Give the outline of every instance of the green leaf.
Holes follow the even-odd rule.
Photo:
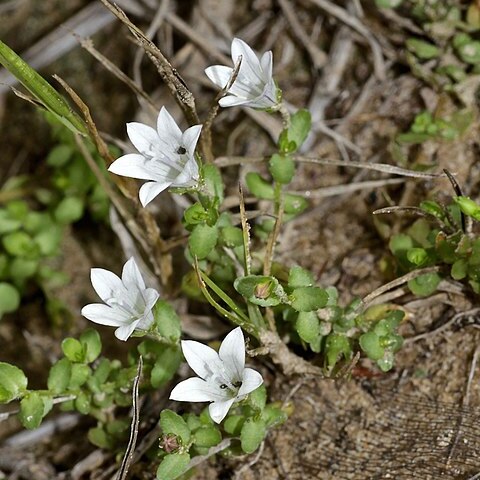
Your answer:
[[[114,447],[114,442],[111,436],[107,434],[103,428],[99,427],[94,427],[96,428],[91,428],[88,432],[88,440],[94,445],[100,448],[106,449],[110,449]]]
[[[167,409],[162,411],[160,415],[160,425],[164,434],[173,434],[180,438],[184,444],[188,444],[190,440],[191,436],[191,432],[187,424],[183,418],[179,415],[172,411]]]
[[[79,340],[85,350],[85,360],[88,364],[96,360],[100,354],[102,349],[102,345],[99,333],[95,329],[89,328],[82,333]]]
[[[436,273],[428,273],[419,276],[408,282],[408,286],[412,293],[419,296],[427,296],[432,294],[436,289],[442,278]]]
[[[167,302],[163,300],[159,300],[155,305],[153,311],[156,327],[161,336],[172,342],[178,342],[181,336],[181,328],[180,319],[171,305]]]
[[[454,197],[454,200],[460,208],[463,213],[477,220],[480,220],[480,205],[479,205],[468,197],[463,196]]]
[[[66,197],[59,203],[54,212],[54,216],[57,221],[61,224],[68,224],[73,223],[81,219],[83,215],[84,209],[84,202],[81,198],[72,196],[73,197]]]
[[[275,181],[282,184],[287,184],[291,182],[295,173],[295,163],[290,157],[286,155],[274,154],[271,158],[269,164],[269,169],[272,176]]]
[[[383,357],[385,351],[380,342],[380,339],[376,333],[372,332],[367,332],[360,336],[359,341],[360,346],[370,359],[374,360],[378,360]]]
[[[39,248],[32,238],[26,233],[22,231],[17,231],[8,234],[3,237],[2,242],[5,249],[10,255],[23,257],[27,257],[31,258],[39,254]]]
[[[413,38],[409,38],[411,39],[407,39],[406,44],[407,48],[416,56],[421,59],[429,59],[436,58],[440,53],[440,49],[436,46],[428,42]]]
[[[15,311],[19,308],[20,304],[20,294],[16,288],[12,285],[8,283],[4,282],[0,282],[0,316],[6,313],[10,313]]]
[[[250,172],[246,174],[245,180],[248,188],[253,195],[260,199],[273,200],[274,198],[274,191],[272,185],[261,177],[258,173],[254,172]]]
[[[320,335],[320,323],[318,317],[315,312],[299,312],[295,325],[295,328],[301,339],[308,343],[316,342]]]
[[[70,377],[70,381],[68,385],[69,390],[76,390],[82,386],[87,381],[90,376],[92,372],[89,366],[82,363],[74,363],[72,366],[72,372]]]
[[[203,178],[206,192],[209,196],[218,199],[218,203],[221,204],[224,198],[224,187],[223,182],[220,171],[215,165],[211,164],[207,164],[202,167]]]
[[[266,404],[267,397],[267,393],[266,388],[264,384],[262,384],[248,395],[248,402],[253,409],[257,411],[262,411]]]
[[[425,264],[428,260],[429,256],[426,250],[422,248],[412,248],[407,251],[407,259],[412,263],[417,266],[421,266]]]
[[[230,248],[243,245],[243,233],[240,228],[231,226],[227,226],[220,230],[220,239],[222,243],[226,246]]]
[[[459,259],[452,265],[451,270],[451,274],[452,278],[456,280],[460,280],[464,279],[467,275],[468,270],[468,266],[467,262],[463,259]]]
[[[205,448],[209,448],[218,444],[222,440],[222,436],[220,432],[217,427],[213,426],[203,426],[196,430],[194,434],[194,442],[197,447]]]
[[[0,362],[0,404],[9,402],[21,396],[27,389],[28,380],[22,370],[17,367],[4,362]]]
[[[11,213],[4,209],[0,209],[0,234],[9,233],[19,229],[23,223],[19,220],[11,217]]]
[[[18,281],[22,281],[33,276],[36,272],[39,264],[39,261],[35,259],[28,259],[20,257],[16,257],[12,259],[9,265],[9,271],[11,276],[13,280]],[[0,292],[0,300],[2,296]],[[0,305],[0,312],[2,309]]]
[[[240,435],[241,430],[245,421],[245,417],[242,415],[231,415],[226,418],[223,426],[224,430],[229,434],[233,436],[237,436]]]
[[[327,338],[325,347],[327,359],[327,364],[329,368],[334,367],[341,355],[347,359],[350,358],[351,352],[351,346],[349,340],[345,335],[337,334],[330,334]]]
[[[465,62],[471,64],[478,64],[480,61],[480,41],[471,41],[461,45],[457,47],[457,52],[460,58]]]
[[[290,269],[289,273],[288,282],[288,286],[292,288],[304,287],[308,287],[313,286],[315,282],[314,279],[313,274],[309,271],[299,266],[295,266]]]
[[[74,338],[68,337],[63,340],[61,346],[63,352],[66,357],[72,362],[81,362],[85,361],[85,351],[84,347],[81,342]]]
[[[287,131],[288,140],[295,143],[295,149],[297,150],[302,145],[306,138],[311,128],[311,115],[309,111],[305,109],[301,109],[291,116],[290,125]]]
[[[298,195],[290,194],[286,194],[284,197],[284,209],[286,214],[296,215],[304,211],[308,206],[308,202],[305,198]]]
[[[47,384],[49,390],[53,393],[57,394],[61,394],[66,392],[70,383],[72,372],[72,364],[67,358],[63,358],[54,364],[50,370]]]
[[[36,235],[35,234],[34,240],[38,246],[42,255],[49,256],[54,255],[58,253],[63,231],[61,227],[57,225],[52,225],[50,228],[43,230]]]
[[[76,408],[78,412],[84,415],[88,415],[90,413],[91,409],[91,395],[83,391],[80,391],[75,399],[74,403]]]
[[[375,4],[380,8],[395,8],[399,6],[403,3],[403,0],[375,0]]]
[[[182,359],[180,348],[172,348],[170,347],[165,349],[162,353],[158,355],[155,363],[152,369],[150,380],[153,388],[158,388],[162,386],[172,379],[181,363]]]
[[[191,254],[201,260],[202,259],[206,258],[216,245],[218,238],[218,230],[216,226],[200,225],[195,226],[189,238],[188,243]]]
[[[62,144],[53,148],[48,155],[46,160],[47,164],[53,167],[60,167],[64,165],[69,161],[75,151],[71,145]]]
[[[34,97],[45,106],[45,108],[49,111],[72,131],[76,133],[86,134],[87,130],[83,121],[71,108],[66,101],[56,90],[4,43],[0,41],[0,63],[15,76]]]
[[[187,453],[174,453],[168,455],[164,457],[157,470],[156,476],[157,480],[173,480],[177,478],[185,472],[187,468],[190,461],[190,455]]]
[[[265,423],[262,419],[258,419],[248,418],[245,422],[242,428],[240,436],[241,443],[241,447],[244,452],[248,454],[252,453],[259,447],[263,440],[266,434],[266,427]]]
[[[308,312],[317,310],[326,306],[329,297],[327,293],[324,289],[317,287],[300,287],[293,290],[292,294],[289,297],[291,302],[291,306],[296,310],[300,312]]]
[[[45,397],[36,392],[30,392],[21,400],[20,407],[19,417],[23,426],[28,429],[34,429],[39,427],[44,416],[51,410],[53,403],[51,398]]]
[[[280,402],[267,405],[263,411],[261,417],[265,424],[269,428],[283,424],[288,418],[288,414],[281,408]]]

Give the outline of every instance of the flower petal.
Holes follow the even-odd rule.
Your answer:
[[[139,154],[128,154],[119,158],[110,165],[108,169],[111,172],[122,176],[139,179],[148,180],[155,180],[155,175],[147,166],[145,157]]]
[[[228,399],[230,400],[217,401],[209,405],[209,412],[210,416],[214,422],[219,424],[224,419],[235,400],[236,399]]]
[[[95,323],[108,326],[123,326],[131,320],[130,316],[126,313],[122,311],[103,304],[90,304],[83,307],[80,313],[89,320]]]
[[[139,195],[140,201],[143,207],[146,207],[154,198],[171,185],[171,182],[148,182],[141,186],[139,191]]]
[[[150,310],[153,308],[157,301],[160,296],[160,294],[153,288],[146,288],[142,293],[145,302],[145,306],[146,310]]]
[[[139,269],[135,261],[134,257],[131,257],[125,264],[122,271],[122,281],[127,290],[137,290],[135,289],[145,290],[146,288],[143,278]]]
[[[135,146],[137,150],[141,153],[151,152],[159,142],[159,137],[156,131],[151,127],[147,125],[137,122],[127,123],[127,132],[131,142]]]
[[[183,169],[178,176],[177,176],[172,184],[173,187],[192,187],[197,186],[199,174],[198,165],[195,159],[192,158],[188,160]]]
[[[150,328],[154,322],[154,317],[152,312],[150,311],[146,311],[144,315],[140,318],[139,317],[139,322],[137,326],[137,329],[146,331],[150,329]]]
[[[246,77],[248,81],[247,84],[259,85],[265,83],[262,73],[262,68],[259,60],[256,54],[250,46],[245,42],[238,38],[235,38],[232,42],[231,48],[232,58],[235,64],[240,54],[242,57],[242,61],[240,67],[238,76],[239,78]]]
[[[159,113],[157,120],[157,130],[159,138],[168,145],[174,150],[179,146],[182,137],[182,133],[180,129],[174,119],[170,114],[165,107],[162,107]]]
[[[244,336],[241,328],[237,327],[226,336],[221,345],[219,351],[219,357],[223,362],[228,371],[232,373],[235,380],[242,380],[245,363],[245,349]]]
[[[212,82],[222,89],[227,85],[231,77],[233,70],[231,67],[220,65],[214,65],[216,66],[211,66],[205,69],[205,73]]]
[[[211,348],[201,343],[194,341],[182,341],[181,343],[183,354],[187,362],[194,372],[200,377],[204,379],[207,379],[222,370],[222,365],[217,352]]]
[[[250,102],[250,100],[243,98],[238,97],[234,95],[229,95],[222,97],[218,102],[221,107],[243,106],[247,106]]]
[[[249,368],[245,368],[243,372],[242,386],[240,388],[237,394],[238,398],[239,397],[243,396],[251,392],[260,386],[263,382],[263,378],[261,374],[255,370]]]
[[[139,320],[137,320],[127,325],[125,325],[120,327],[115,330],[115,335],[119,340],[126,341],[132,334],[136,328],[139,322]]]
[[[108,303],[110,299],[122,294],[125,290],[122,282],[116,274],[107,270],[99,268],[92,268],[90,274],[92,286],[96,292],[103,301]]]
[[[172,391],[169,398],[172,400],[181,401],[197,402],[212,401],[221,401],[225,400],[227,394],[218,388],[197,377],[193,377],[179,383]]]
[[[183,133],[182,138],[182,143],[188,153],[189,157],[193,157],[195,151],[196,145],[200,136],[202,125],[195,125],[190,127]]]
[[[260,64],[262,68],[264,79],[268,81],[273,77],[273,55],[272,51],[266,51],[262,56],[260,60]]]

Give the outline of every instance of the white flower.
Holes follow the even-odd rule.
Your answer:
[[[265,109],[277,106],[277,88],[273,79],[272,73],[273,65],[273,56],[271,51],[266,52],[259,59],[253,50],[242,40],[236,38],[232,41],[231,50],[232,59],[235,65],[241,56],[241,62],[237,77],[232,86],[227,90],[228,95],[219,100],[220,106],[225,107],[241,105],[249,107]],[[224,88],[228,83],[233,73],[233,69],[226,66],[216,65],[207,68],[205,72],[211,81],[221,88]]]
[[[210,401],[209,412],[212,419],[217,423],[221,422],[234,402],[242,400],[246,395],[256,389],[264,382],[260,373],[250,368],[245,368],[245,346],[242,328],[238,327],[227,335],[221,345],[218,353],[210,347],[195,341],[181,341],[184,356],[190,366],[198,376],[190,378],[178,384],[171,392],[170,399],[179,401],[200,402]]]
[[[164,106],[159,113],[157,121],[157,130],[142,123],[134,122],[127,124],[127,134],[139,153],[127,154],[119,158],[109,166],[109,171],[120,175],[149,181],[140,187],[139,196],[141,202],[144,207],[154,199],[159,193],[170,187],[194,187],[198,184],[199,174],[198,166],[194,154],[197,142],[199,138],[202,126],[196,125],[189,128],[183,133]]]
[[[91,280],[93,288],[105,304],[91,304],[84,306],[81,312],[87,319],[99,324],[117,327],[115,334],[117,338],[124,341],[128,339],[134,330],[148,330],[154,320],[152,309],[160,295],[155,289],[146,287],[138,267],[133,257],[124,264],[121,279],[115,274],[107,270],[99,268],[91,268]]]

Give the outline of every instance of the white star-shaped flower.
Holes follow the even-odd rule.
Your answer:
[[[173,118],[163,106],[159,113],[157,121],[157,130],[145,124],[134,122],[127,124],[127,132],[131,141],[139,153],[127,154],[119,158],[109,166],[109,171],[119,175],[149,181],[140,187],[139,196],[141,202],[144,207],[149,203],[160,193],[170,187],[176,187],[191,188],[197,186],[199,178],[199,170],[194,154],[197,142],[199,138],[202,126],[198,125],[193,126],[182,132]]]
[[[227,92],[229,94],[219,100],[220,106],[225,107],[236,106],[240,105],[255,108],[264,109],[276,107],[278,105],[277,94],[277,88],[273,79],[272,73],[273,67],[273,58],[272,51],[265,52],[259,59],[250,46],[240,39],[236,38],[232,40],[231,51],[231,56],[235,65],[241,56],[241,62],[237,77]],[[233,69],[226,66],[217,65],[206,68],[205,72],[211,81],[221,88],[225,88],[232,77]]]
[[[91,268],[91,280],[93,288],[105,304],[89,304],[82,308],[81,314],[93,322],[103,325],[118,327],[115,331],[115,336],[119,339],[124,341],[128,339],[135,330],[148,330],[154,321],[152,309],[159,297],[159,293],[155,289],[146,287],[138,267],[133,257],[124,264],[121,279],[115,274],[107,270],[99,268]]]
[[[249,393],[256,389],[264,382],[260,373],[250,368],[245,368],[245,345],[242,329],[238,327],[227,335],[221,345],[218,353],[210,347],[195,341],[182,341],[182,350],[185,358],[191,368],[199,376],[190,378],[178,384],[171,392],[170,399],[179,401],[200,402],[214,402],[209,405],[209,413],[214,422],[219,423],[224,419],[234,402],[240,401]]]

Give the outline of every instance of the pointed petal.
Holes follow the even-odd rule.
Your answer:
[[[194,158],[188,160],[183,169],[178,176],[177,176],[171,186],[178,187],[192,187],[197,185],[199,176],[198,164]]]
[[[201,133],[202,125],[195,125],[190,127],[183,133],[182,138],[182,142],[181,142],[187,151],[190,157],[194,157],[195,148]]]
[[[260,64],[262,68],[264,79],[268,81],[272,78],[273,74],[273,55],[272,51],[266,51],[262,56],[260,60]]]
[[[143,207],[146,207],[154,198],[171,185],[171,182],[148,182],[141,186],[139,191],[139,195],[140,201]]]
[[[136,328],[139,322],[139,320],[137,320],[127,325],[122,326],[115,330],[115,335],[119,340],[126,341],[132,334]]]
[[[154,322],[154,317],[152,312],[151,311],[147,311],[139,320],[137,327],[138,330],[149,330],[152,325]]]
[[[147,288],[142,292],[145,303],[145,306],[146,310],[150,310],[153,308],[157,301],[160,296],[160,294],[153,288]]]
[[[218,102],[221,107],[222,107],[242,106],[240,105],[247,106],[250,102],[250,100],[232,95],[228,95],[223,97]]]
[[[181,401],[197,402],[212,401],[224,401],[226,395],[220,389],[197,377],[193,377],[179,383],[172,391],[169,398],[172,400]]]
[[[119,158],[110,165],[108,169],[111,172],[122,176],[139,179],[150,180],[156,179],[155,177],[146,165],[146,158],[139,154],[127,154]]]
[[[242,386],[240,388],[237,394],[238,398],[239,397],[243,396],[251,392],[260,386],[263,382],[263,378],[261,374],[255,370],[250,368],[246,368],[243,372]]]
[[[90,276],[92,285],[95,291],[104,302],[108,302],[108,300],[122,294],[124,287],[119,277],[114,273],[104,269],[98,268],[92,268]]]
[[[218,424],[222,422],[235,400],[236,399],[231,399],[223,401],[217,401],[209,405],[209,412],[210,416],[214,422]]]
[[[132,122],[127,124],[127,132],[131,142],[140,153],[150,152],[159,142],[159,138],[157,132],[151,127],[141,123],[137,122]]]
[[[189,365],[196,374],[203,379],[207,379],[215,373],[220,371],[222,366],[217,352],[211,348],[205,345],[195,341],[182,341],[181,344],[183,353],[186,360]]]
[[[221,345],[219,351],[219,357],[223,362],[228,371],[234,375],[233,379],[242,380],[245,363],[245,346],[243,333],[241,328],[237,327],[226,336]]]
[[[234,70],[230,67],[219,65],[214,65],[216,66],[211,66],[205,69],[205,73],[210,80],[215,84],[222,89],[227,85],[231,77],[233,71]]]
[[[165,107],[162,107],[159,113],[157,121],[157,128],[158,136],[166,143],[174,148],[179,145],[182,137],[182,132],[178,126],[174,119],[170,114]]]
[[[242,62],[240,70],[244,70],[246,67],[249,70],[256,70],[258,71],[260,67],[260,63],[256,54],[253,50],[247,43],[242,40],[238,38],[234,38],[231,45],[231,53],[234,64],[237,62],[239,56],[242,56]]]
[[[95,323],[108,326],[122,326],[129,322],[130,318],[125,312],[116,309],[103,304],[90,304],[83,307],[80,313],[89,320]]]
[[[144,291],[146,287],[143,278],[139,269],[135,261],[134,257],[131,257],[125,264],[122,271],[122,281],[127,290],[135,290],[139,289]]]

